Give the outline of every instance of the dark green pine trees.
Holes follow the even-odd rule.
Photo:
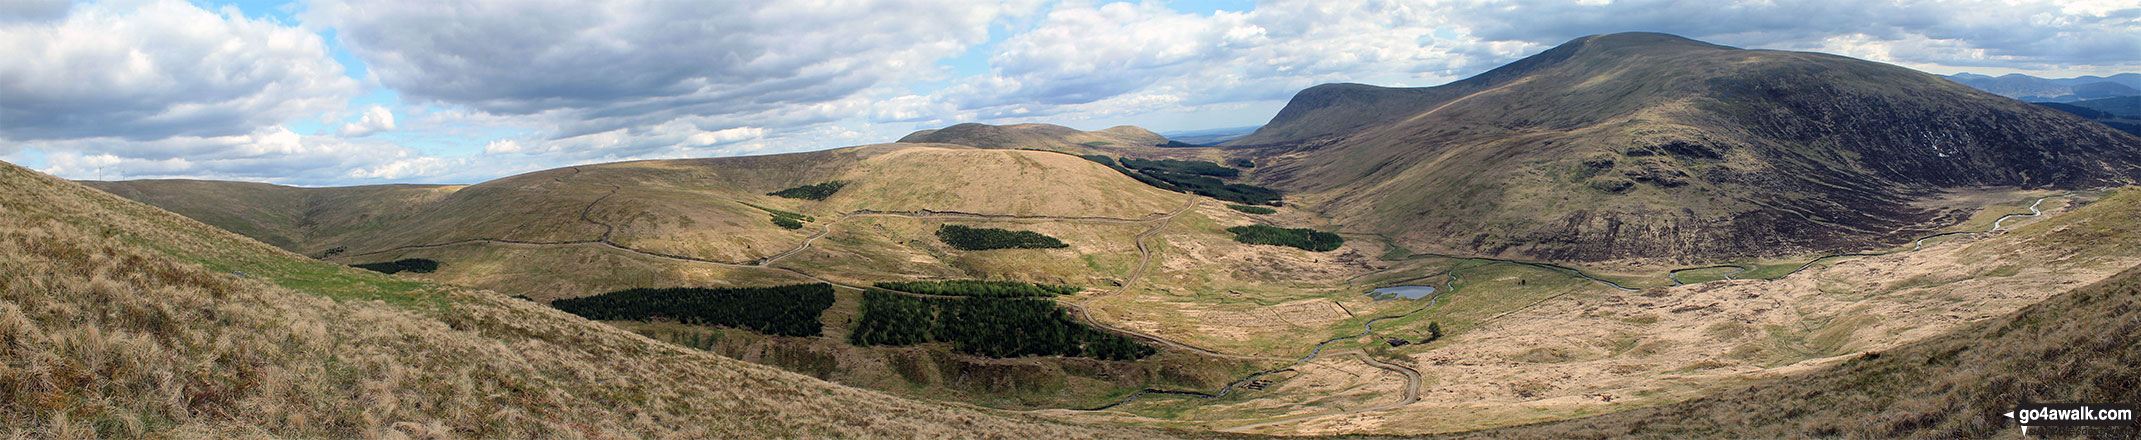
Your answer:
[[[958,352],[1001,358],[1028,356],[1082,356],[1108,360],[1134,360],[1153,354],[1157,350],[1120,335],[1095,330],[1073,321],[1065,310],[1052,301],[1027,299],[971,298],[922,298],[873,289],[865,294],[861,315],[849,341],[858,346],[883,345],[908,345],[932,342],[950,342]]]
[[[550,304],[555,308],[593,320],[648,320],[659,317],[672,319],[686,324],[723,326],[785,336],[816,336],[821,334],[820,314],[834,302],[833,288],[827,284],[798,284],[778,287],[709,289],[703,288],[633,289],[587,297],[559,300]]]
[[[962,250],[1023,249],[1063,248],[1069,246],[1055,238],[1031,231],[1017,231],[993,228],[983,228],[954,225],[943,225],[936,234],[945,243]]]

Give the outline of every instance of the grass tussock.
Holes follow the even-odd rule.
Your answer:
[[[310,260],[173,215],[9,165],[0,165],[0,419],[11,436],[34,438],[1003,438],[1017,437],[1110,438],[1153,434],[1062,424],[894,398],[677,347],[494,293],[417,283]]]
[[[2132,336],[2141,333],[2141,268],[2133,268],[2100,282],[2064,293],[2008,316],[1959,327],[1944,336],[1931,337],[1890,350],[1866,353],[1825,370],[1773,379],[1688,402],[1560,422],[1462,434],[1466,437],[1513,438],[1984,438],[2016,435],[2016,426],[2002,415],[2022,402],[2130,402],[2141,393],[2141,347]],[[2032,427],[2031,435],[2052,438],[2131,438],[2141,434],[2135,427]]]

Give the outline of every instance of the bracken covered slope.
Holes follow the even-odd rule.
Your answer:
[[[236,438],[263,437],[360,438],[1100,438],[1153,437],[1150,433],[1054,423],[1017,416],[910,401],[667,345],[537,305],[492,293],[421,283],[318,262],[161,210],[11,165],[0,164],[0,418],[13,436],[36,438]]]
[[[1257,152],[1265,164],[1256,176],[1354,232],[1382,234],[1413,250],[1502,255],[1564,261],[1655,259],[1694,261],[1846,250],[1899,242],[1958,217],[1910,205],[1951,189],[1991,186],[2074,188],[2131,182],[2141,174],[2141,139],[2066,114],[1986,93],[1906,68],[1825,54],[1729,48],[1664,34],[1630,33],[1581,38],[1472,78],[1437,87],[1400,89],[1351,84],[1322,85],[1302,91],[1266,127],[1227,146]]]

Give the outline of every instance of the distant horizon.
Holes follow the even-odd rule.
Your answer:
[[[789,151],[691,157],[618,159],[563,164],[551,167],[523,171],[474,181],[447,182],[382,182],[347,184],[298,184],[253,180],[182,177],[163,177],[107,179],[86,177],[69,180],[110,182],[150,180],[225,181],[268,184],[282,186],[304,188],[326,188],[395,185],[449,186],[478,184],[488,181],[529,173],[567,167],[644,160],[756,156],[805,153],[897,142],[898,137],[881,141]],[[1011,125],[1035,123],[1064,126],[1084,131],[1095,131],[1118,126],[1137,126],[1168,137],[1203,135],[1241,131],[1246,132],[1261,128],[1263,124],[1161,131],[1133,124],[1118,124],[1082,127],[1044,122],[1027,122],[1009,121],[990,125]],[[1975,75],[1997,78],[2017,75],[2046,80],[2071,80],[2091,77],[2106,78],[2121,75],[2141,75],[2141,72],[2126,72],[2102,75],[2086,75],[2050,78],[2018,73],[2002,75],[1988,75],[1963,72],[1944,74],[1925,72],[1944,77],[1966,75]],[[931,130],[967,123],[980,123],[979,122],[954,122],[940,127],[918,128],[914,131]],[[1445,83],[1422,87],[1436,87]]]
[[[2054,78],[2141,72],[2141,25],[2130,20],[2141,8],[2114,2],[2028,2],[1992,5],[1811,1],[1690,8],[1652,2],[1479,4],[1439,0],[1412,3],[1159,0],[1144,2],[921,2],[814,5],[688,4],[604,2],[531,9],[488,0],[450,3],[395,0],[353,6],[344,0],[107,0],[103,1],[25,0],[0,6],[0,55],[18,61],[0,73],[0,159],[68,178],[186,178],[319,186],[395,183],[479,182],[518,173],[582,163],[812,151],[890,141],[912,131],[963,123],[1050,123],[1089,131],[1124,124],[1168,133],[1251,126],[1267,122],[1297,90],[1324,83],[1349,82],[1395,87],[1435,86],[1476,74],[1581,36],[1634,31],[1661,32],[1734,47],[1823,52],[1903,66],[1937,75],[1978,72]]]

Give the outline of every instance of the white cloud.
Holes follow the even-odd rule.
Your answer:
[[[0,0],[0,23],[15,21],[46,21],[53,20],[66,16],[72,5],[71,0]]]
[[[317,34],[275,23],[213,13],[176,0],[95,2],[61,12],[65,19],[54,22],[0,21],[0,70],[0,140],[32,141],[103,137],[153,140],[181,136],[223,136],[243,134],[288,120],[339,108],[356,89],[356,82],[345,76],[341,65],[329,58],[323,41]]]
[[[53,0],[0,0],[0,152],[36,150],[52,170],[77,178],[99,166],[141,176],[232,178],[297,183],[353,183],[395,180],[483,180],[535,168],[598,161],[792,151],[889,141],[911,130],[968,121],[1163,126],[1181,120],[1260,122],[1299,89],[1330,81],[1425,87],[1468,76],[1582,35],[1656,30],[1728,45],[1830,52],[1932,70],[1991,65],[2007,71],[2037,69],[2141,70],[2141,7],[2128,0],[1933,0],[1912,2],[1627,0],[1574,2],[1534,0],[1272,0],[1244,12],[1184,13],[1160,3],[933,0],[902,2],[819,0],[786,2],[306,0],[301,27],[208,11],[177,0],[108,0],[78,5]],[[474,158],[439,157],[376,139],[490,140]],[[370,72],[362,84],[346,76],[318,33],[332,30]],[[986,43],[987,71],[961,78],[942,63]],[[405,102],[367,106],[351,118],[347,100],[362,87],[381,87]],[[335,135],[301,135],[279,125],[311,117]]]
[[[372,105],[365,110],[358,121],[344,124],[340,130],[341,136],[354,137],[361,137],[384,131],[390,131],[396,128],[393,112],[383,106],[377,105]]]
[[[1875,60],[1910,65],[1991,65],[2026,68],[2068,68],[2090,66],[2111,70],[2141,69],[2141,5],[2128,1],[1971,0],[1893,1],[1762,1],[1626,0],[1594,5],[1467,0],[1443,2],[1443,10],[1476,38],[1547,45],[1585,35],[1636,30],[1666,32],[1727,45],[1803,50],[1836,50],[1842,48],[1888,57]]]
[[[323,0],[307,4],[306,22],[335,29],[347,46],[362,57],[381,83],[414,100],[460,106],[491,115],[517,116],[522,125],[544,127],[544,138],[556,140],[690,120],[694,125],[756,126],[763,122],[797,122],[796,115],[821,112],[876,86],[940,76],[935,63],[988,39],[988,24],[1023,11],[991,2],[960,0],[897,2],[809,1],[779,2],[552,1],[537,3],[501,1],[438,2],[426,0],[394,0],[357,3]],[[850,105],[822,118],[801,118],[805,124],[856,115],[861,107]]]
[[[231,179],[307,185],[373,183],[444,176],[453,171],[443,159],[428,157],[412,149],[383,141],[302,135],[277,125],[242,135],[210,137],[177,137],[154,141],[135,141],[118,138],[94,138],[40,143],[38,148],[48,152],[43,172],[67,178],[111,178],[138,179],[163,178]]]
[[[999,44],[988,74],[960,79],[955,85],[917,98],[885,103],[876,120],[934,120],[903,109],[958,108],[956,115],[983,121],[1069,120],[1223,107],[1227,104],[1283,100],[1299,90],[1323,82],[1358,82],[1390,86],[1430,86],[1475,74],[1581,36],[1630,31],[1660,31],[1741,47],[1823,51],[1922,68],[1953,70],[1952,66],[2001,66],[2050,69],[2094,65],[2098,71],[2141,71],[2141,4],[2112,1],[2069,2],[1952,0],[1923,2],[1626,0],[1575,3],[1543,0],[1321,1],[1262,1],[1253,11],[1187,15],[1156,3],[1058,4],[1030,29]]]
[[[732,143],[745,140],[764,138],[765,130],[761,128],[751,127],[738,127],[713,131],[701,131],[690,135],[685,138],[685,145],[704,146]]]
[[[352,170],[347,175],[352,178],[385,181],[399,180],[414,177],[431,176],[443,174],[448,170],[449,165],[447,161],[433,157],[411,157],[405,154],[387,163],[371,167]]]
[[[519,153],[524,151],[524,147],[517,141],[509,139],[500,139],[489,142],[484,149],[485,154],[490,154],[494,155],[499,154]]]
[[[1255,10],[1201,15],[1178,12],[1156,3],[1060,4],[1031,29],[1001,42],[989,74],[965,79],[928,97],[931,104],[952,104],[978,119],[1007,121],[1036,118],[1091,118],[1285,99],[1297,90],[1323,82],[1366,82],[1398,86],[1434,85],[1481,69],[1484,64],[1516,57],[1516,50],[1488,43],[1435,36],[1453,26],[1423,4],[1387,2],[1279,2],[1261,4]],[[907,107],[928,107],[921,103],[902,103]]]

